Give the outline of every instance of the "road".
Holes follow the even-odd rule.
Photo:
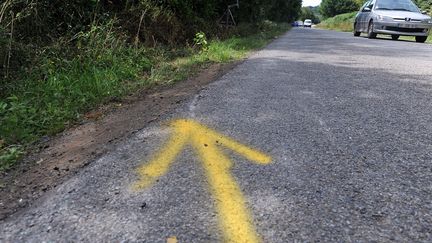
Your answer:
[[[372,242],[432,242],[432,46],[411,42],[354,38],[351,34],[309,29],[293,29],[207,87],[179,109],[147,127],[109,153],[101,157],[65,183],[50,192],[29,208],[0,223],[0,242],[47,241],[123,241],[156,242],[196,242],[245,241],[282,242]]]

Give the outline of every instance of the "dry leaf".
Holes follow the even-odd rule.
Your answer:
[[[90,112],[85,115],[85,118],[92,120],[96,120],[102,117],[103,113],[99,111],[95,111],[97,112]]]
[[[167,238],[167,241],[165,242],[170,243],[177,243],[178,242],[176,237],[174,236]]]

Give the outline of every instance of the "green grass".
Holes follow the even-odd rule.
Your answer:
[[[0,101],[0,172],[12,167],[25,152],[29,144],[44,136],[58,133],[81,118],[83,113],[115,97],[120,97],[151,85],[169,84],[185,79],[212,63],[224,63],[243,58],[251,51],[264,46],[276,36],[288,30],[288,24],[278,25],[267,23],[260,30],[250,35],[241,34],[241,28],[236,32],[240,34],[225,40],[212,40],[208,42],[208,47],[204,52],[191,47],[172,49],[161,47],[155,48],[137,47],[127,43],[110,31],[111,27],[95,27],[88,33],[82,33],[77,38],[77,51],[72,54],[63,53],[63,44],[60,43],[41,54],[40,60],[34,68],[18,79],[4,85],[6,91]]]
[[[357,12],[351,12],[353,13],[348,13],[337,15],[331,18],[329,18],[325,20],[318,25],[319,28],[334,30],[346,32],[352,32],[353,30],[353,25],[356,13]]]

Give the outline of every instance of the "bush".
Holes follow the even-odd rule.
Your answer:
[[[20,158],[23,153],[22,150],[23,149],[19,146],[13,146],[3,149],[0,145],[0,171],[6,170],[12,167],[16,160]]]
[[[76,38],[76,45],[81,53],[70,59],[64,58],[60,42],[57,48],[52,48],[41,57],[40,65],[23,78],[23,82],[7,91],[8,98],[1,103],[0,130],[0,138],[8,144],[32,141],[36,137],[57,132],[64,128],[67,123],[77,118],[81,112],[102,101],[107,97],[118,96],[131,89],[135,84],[129,81],[139,79],[139,75],[151,68],[151,62],[146,56],[146,48],[135,48],[127,44],[122,38],[117,36],[113,30],[113,22],[106,25],[93,26],[88,32],[81,32]]]
[[[353,25],[356,14],[356,12],[352,12],[354,13],[349,13],[337,15],[331,18],[329,18],[325,20],[318,25],[322,28],[329,29],[343,31],[349,32],[353,31]]]
[[[320,7],[320,11],[322,15],[326,18],[335,16],[340,14],[352,12],[358,10],[360,7],[358,3],[354,0],[322,0]]]
[[[208,49],[209,44],[208,43],[207,38],[204,32],[200,31],[201,32],[196,33],[194,40],[194,44],[199,47],[201,51],[207,51]]]
[[[8,43],[8,36],[3,26],[0,26],[0,74],[1,80],[4,80],[5,74],[5,69],[7,64],[5,61],[6,58],[8,53],[9,48]],[[2,88],[1,88],[4,84],[4,83],[0,81],[0,98],[1,96],[1,92]]]
[[[170,82],[183,79],[194,65],[211,61],[225,61],[241,56],[249,49],[265,44],[264,37],[274,36],[279,31],[272,22],[260,22],[267,17],[277,17],[284,21],[296,16],[301,0],[288,1],[278,0],[267,1],[257,0],[242,3],[241,9],[233,10],[240,24],[239,28],[230,28],[220,27],[216,22],[232,1],[224,0],[196,1],[192,0],[178,1],[143,0],[72,0],[68,1],[54,0],[2,0],[0,6],[0,170],[9,166],[12,160],[20,155],[19,150],[39,137],[56,133],[73,122],[89,109],[111,98],[120,96],[149,82],[158,81]],[[187,48],[193,43],[195,35],[198,31],[202,31],[195,42],[204,50],[208,48],[215,52],[200,52],[196,60],[191,57],[194,48]],[[230,39],[232,35],[246,36],[257,33],[255,37],[247,40],[236,38]],[[183,56],[188,56],[186,63],[172,64],[173,60]],[[211,39],[228,39],[226,43],[207,41],[207,37]],[[251,20],[252,24],[244,24],[245,20]]]

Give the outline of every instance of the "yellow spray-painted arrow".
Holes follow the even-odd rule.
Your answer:
[[[211,190],[216,201],[220,219],[220,224],[223,231],[226,242],[259,242],[260,240],[255,230],[240,189],[238,185],[229,171],[232,166],[232,162],[225,156],[220,147],[222,145],[242,155],[248,159],[259,164],[268,164],[272,160],[269,156],[243,145],[204,126],[192,120],[177,120],[171,123],[173,134],[168,142],[150,162],[137,169],[141,179],[134,185],[136,189],[142,189],[150,186],[158,178],[166,174],[170,166],[185,145],[189,144],[194,147],[203,163]]]

